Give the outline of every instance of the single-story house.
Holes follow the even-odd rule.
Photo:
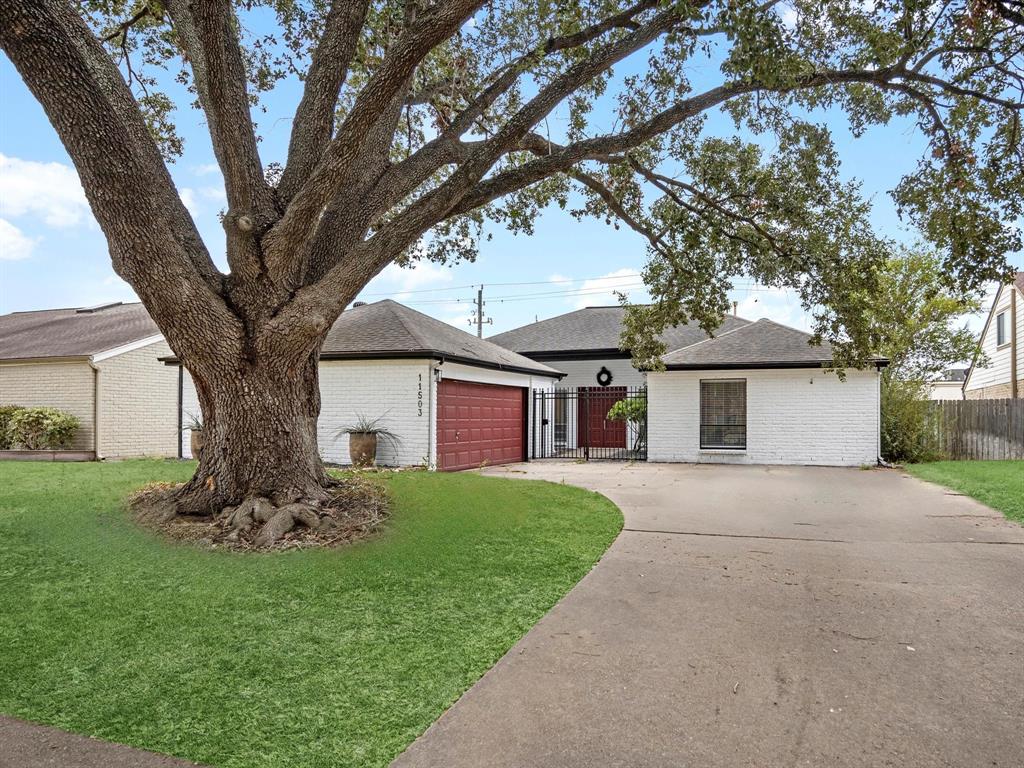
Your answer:
[[[991,306],[980,340],[979,351],[987,358],[985,366],[980,364],[980,354],[975,355],[962,386],[964,399],[995,399],[1024,397],[1024,272],[1017,272],[1013,280],[1000,286]]]
[[[177,374],[160,363],[159,358],[170,354],[170,350],[142,303],[114,303],[91,307],[18,312],[0,316],[0,403],[28,407],[53,407],[74,414],[82,423],[70,449],[93,454],[99,458],[175,455],[178,435],[176,411]]]
[[[940,377],[928,383],[928,399],[933,400],[964,400],[963,387],[968,369],[962,368],[952,368],[944,371]]]
[[[810,346],[811,335],[768,320],[753,321],[727,316],[712,338],[693,323],[668,329],[661,337],[670,351],[663,357],[665,371],[645,372],[632,367],[629,351],[618,348],[624,313],[622,307],[590,307],[499,334],[489,339],[533,359],[551,363],[568,374],[563,382],[570,390],[557,389],[536,406],[552,425],[551,436],[535,441],[532,456],[578,455],[579,446],[604,450],[619,448],[624,457],[644,456],[648,461],[844,465],[874,464],[879,456],[880,422],[880,369],[887,362],[877,358],[867,370],[846,370],[843,377],[828,370],[833,360],[829,345]],[[612,404],[625,397],[633,397],[639,387],[647,401],[646,452],[631,451],[637,432],[605,417]]]
[[[380,443],[377,456],[379,464],[395,466],[423,465],[442,470],[453,470],[526,460],[531,427],[529,403],[531,391],[553,388],[563,373],[388,299],[370,304],[357,303],[338,318],[323,345],[320,367],[321,412],[317,435],[324,460],[349,465],[348,438],[337,431],[360,417],[377,418],[401,439],[397,444]],[[180,427],[180,456],[191,457],[188,422],[200,412],[194,384],[184,371],[178,396],[182,421]]]

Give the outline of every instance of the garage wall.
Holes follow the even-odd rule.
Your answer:
[[[324,361],[320,365],[321,414],[318,426],[318,440],[322,457],[331,463],[350,464],[347,435],[334,439],[339,428],[356,420],[358,412],[372,419],[386,413],[384,423],[402,439],[398,448],[382,444],[378,451],[378,464],[389,466],[427,464],[431,449],[432,415],[430,362],[426,360]],[[199,404],[191,378],[186,370],[183,375],[182,417],[185,425],[192,414],[200,415]],[[182,429],[182,456],[191,458],[190,434],[187,428]]]
[[[108,458],[117,458],[145,456],[173,457],[177,455],[177,395],[178,369],[160,362],[158,358],[173,354],[166,342],[162,340],[139,348],[103,359],[96,363],[100,371],[99,443],[101,456]]]
[[[384,424],[402,438],[398,448],[382,444],[378,447],[378,464],[389,466],[426,465],[429,460],[432,413],[430,406],[431,374],[428,360],[376,361],[322,361],[320,367],[321,413],[318,428],[318,437],[322,456],[328,461],[343,464],[350,463],[347,435],[337,439],[333,436],[341,426],[353,422],[359,413],[371,418],[384,415]]]
[[[28,407],[53,407],[72,414],[80,420],[80,427],[69,448],[74,450],[93,451],[94,423],[94,371],[87,361],[48,362],[0,365],[0,404]]]
[[[792,369],[788,370],[672,371],[648,374],[649,461],[770,464],[807,464],[853,466],[875,463],[878,455],[879,417],[879,379],[876,371],[848,371],[846,381],[819,369]],[[747,447],[745,451],[701,451],[699,447],[699,380],[716,378],[742,378],[747,380]]]

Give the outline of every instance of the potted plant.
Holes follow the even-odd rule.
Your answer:
[[[191,456],[197,460],[201,458],[201,453],[205,443],[203,432],[203,423],[201,418],[193,414],[189,414],[188,428],[190,431]]]
[[[353,466],[362,468],[372,466],[375,462],[378,445],[383,442],[396,447],[401,443],[400,438],[383,424],[386,413],[372,419],[358,413],[354,422],[339,429],[335,435],[335,439],[347,434],[349,438],[349,453],[351,462]]]

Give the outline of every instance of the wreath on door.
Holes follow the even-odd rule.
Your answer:
[[[610,385],[613,379],[613,375],[606,367],[602,366],[596,376],[596,380],[599,385],[603,387]]]

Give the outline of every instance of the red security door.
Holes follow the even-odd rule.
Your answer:
[[[584,447],[626,448],[626,423],[621,421],[612,421],[607,418],[608,412],[616,402],[625,398],[627,393],[627,387],[580,387],[578,391],[578,422],[579,426],[578,445]]]
[[[438,391],[437,446],[437,468],[442,471],[450,471],[522,461],[526,458],[525,449],[525,413],[523,388],[444,379],[440,384]]]

